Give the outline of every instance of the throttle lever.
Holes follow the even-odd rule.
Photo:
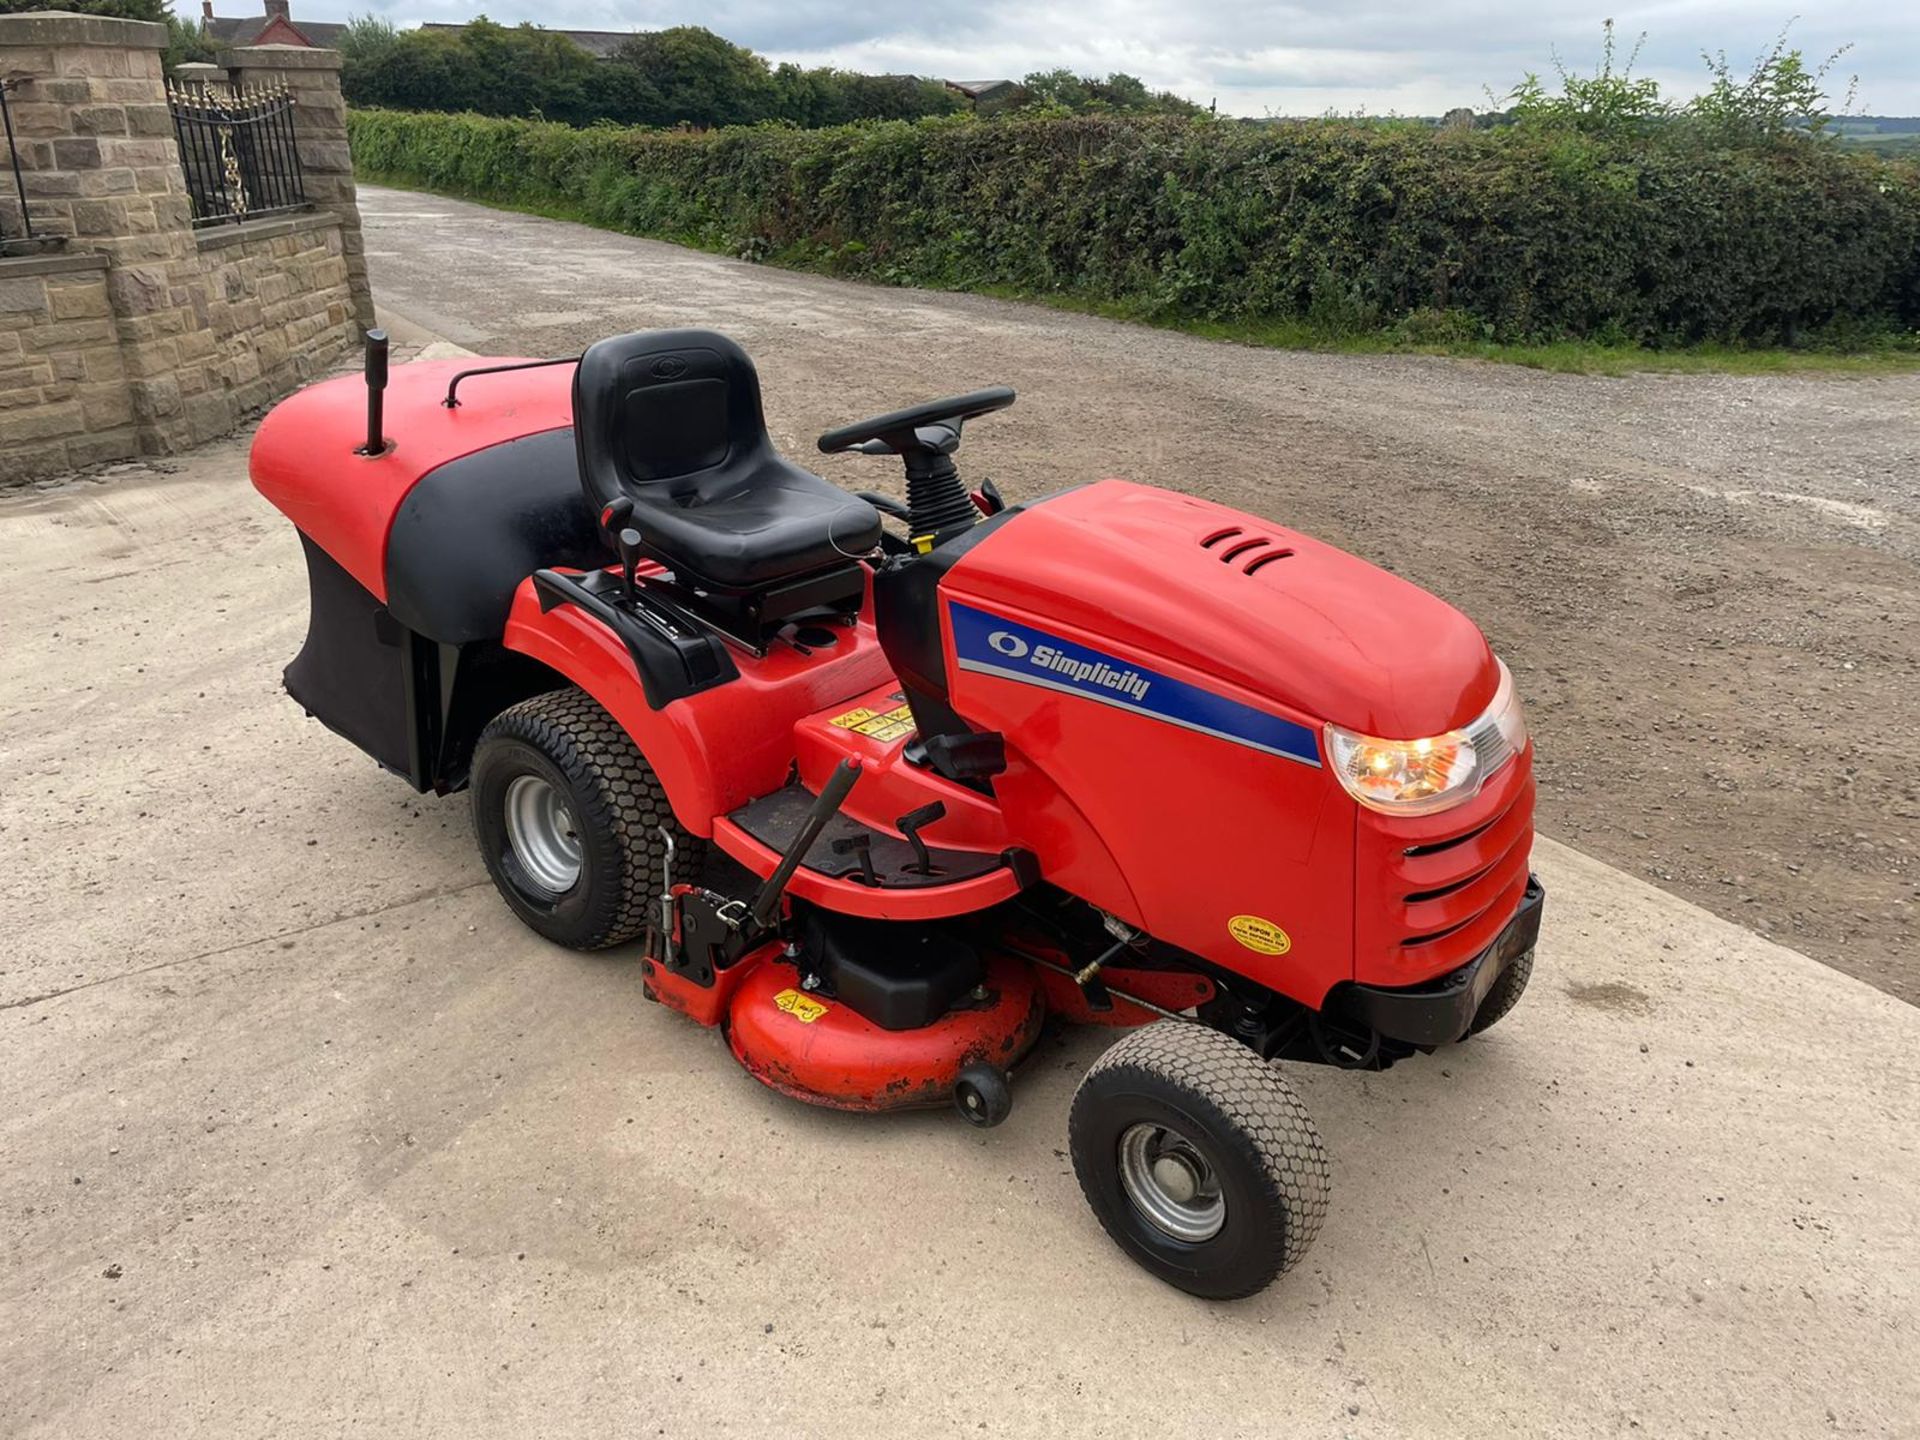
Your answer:
[[[625,599],[630,603],[634,602],[637,596],[635,571],[641,555],[642,537],[638,530],[628,527],[620,530],[617,536],[617,547],[622,567],[623,591]]]

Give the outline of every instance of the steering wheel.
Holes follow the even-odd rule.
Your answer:
[[[958,447],[961,427],[965,421],[1010,407],[1017,397],[1013,388],[994,387],[898,410],[828,431],[819,437],[818,449],[825,454],[855,450],[870,454],[950,454]]]

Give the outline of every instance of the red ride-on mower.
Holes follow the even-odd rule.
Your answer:
[[[507,904],[539,935],[582,950],[635,943],[646,995],[719,1032],[750,1075],[800,1101],[860,1112],[952,1103],[978,1126],[1007,1117],[1014,1071],[1048,1020],[1137,1028],[1089,1069],[1071,1106],[1070,1153],[1086,1196],[1109,1235],[1152,1273],[1202,1297],[1250,1295],[1300,1260],[1328,1206],[1328,1167],[1317,1131],[1274,1060],[1376,1069],[1482,1031],[1515,1005],[1530,971],[1543,894],[1531,876],[1532,752],[1510,678],[1470,620],[1411,584],[1300,534],[1203,500],[1109,479],[1016,505],[963,485],[953,460],[966,423],[1013,404],[1011,389],[980,390],[827,431],[819,448],[899,457],[907,502],[848,494],[775,453],[749,357],[718,333],[678,329],[602,340],[575,361],[430,362],[387,370],[384,336],[370,338],[366,393],[346,379],[306,389],[265,419],[252,450],[255,485],[299,527],[310,570],[312,625],[286,686],[306,709],[423,792],[470,788],[480,853]]]

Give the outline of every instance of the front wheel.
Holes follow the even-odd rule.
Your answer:
[[[1237,1299],[1256,1293],[1299,1262],[1320,1230],[1329,1202],[1329,1168],[1320,1137],[1302,1102],[1276,1068],[1230,1037],[1197,1024],[1170,1020],[1147,1026],[1114,1045],[1091,1067],[1076,1093],[1070,1117],[1070,1151],[1083,1191],[1105,1231],[1144,1268],[1184,1291],[1209,1299]]]
[[[1468,1036],[1478,1035],[1494,1025],[1517,1005],[1527,986],[1533,966],[1534,950],[1528,949],[1510,962],[1483,999],[1469,1027]]]
[[[601,706],[579,689],[566,689],[534,697],[506,709],[485,727],[476,745],[470,780],[476,837],[490,875],[506,902],[529,927],[555,943],[582,950],[603,948],[636,938],[646,928],[652,901],[661,894],[667,847],[661,831],[674,838],[677,878],[697,872],[705,846],[677,824],[658,778],[625,731]]]

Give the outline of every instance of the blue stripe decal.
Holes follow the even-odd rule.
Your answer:
[[[1311,728],[1123,659],[958,602],[949,603],[959,668],[1067,693],[1316,767],[1320,764],[1316,733]]]

